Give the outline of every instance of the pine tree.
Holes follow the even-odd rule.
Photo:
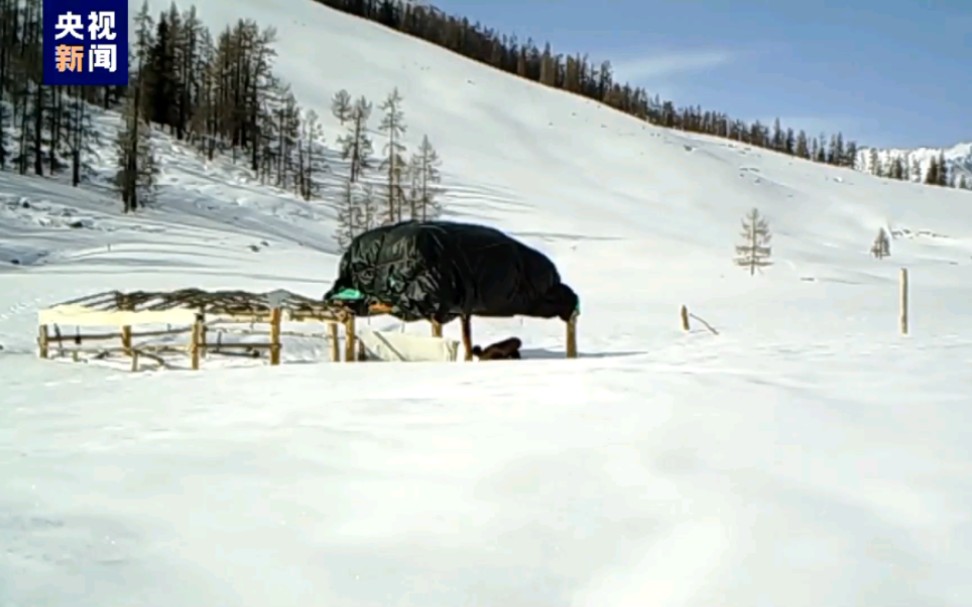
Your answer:
[[[890,255],[890,239],[885,229],[881,228],[871,247],[871,254],[878,259],[882,259]]]
[[[136,69],[141,69],[149,65],[151,51],[156,43],[154,34],[156,27],[149,10],[148,0],[143,0],[141,7],[133,18],[135,26],[135,38],[132,42],[133,59],[130,63],[130,80],[134,78]]]
[[[842,134],[838,133],[831,136],[829,147],[827,153],[826,162],[832,165],[841,165],[845,164],[845,148]]]
[[[176,33],[174,44],[176,52],[176,71],[178,102],[176,112],[176,137],[181,140],[190,136],[191,132],[190,125],[199,102],[199,94],[201,87],[201,77],[203,70],[198,69],[205,41],[204,32],[209,34],[197,15],[195,7],[191,6],[181,18],[181,24]],[[176,12],[174,3],[169,12]]]
[[[222,96],[220,89],[220,67],[217,61],[216,48],[209,30],[202,27],[199,37],[198,59],[195,70],[198,74],[199,85],[195,94],[197,101],[189,122],[190,137],[195,143],[198,149],[205,154],[207,159],[212,161],[218,146],[221,142],[220,123],[220,100]]]
[[[353,115],[352,111],[353,109],[351,96],[347,90],[342,89],[335,94],[332,100],[331,110],[334,117],[338,119],[341,126],[345,126],[351,120]]]
[[[147,61],[142,69],[144,104],[143,113],[150,122],[160,125],[172,125],[177,121],[178,91],[175,48],[176,36],[171,23],[169,14],[163,13],[159,17],[153,44],[148,48]]]
[[[891,169],[891,175],[894,179],[903,180],[907,180],[907,173],[905,165],[903,160],[900,156],[896,156],[893,161]]]
[[[324,145],[323,129],[317,113],[312,110],[307,110],[301,122],[301,132],[298,151],[299,163],[297,179],[297,194],[306,200],[319,197],[322,189],[319,176],[327,171],[327,165],[321,150]]]
[[[98,132],[94,127],[86,102],[83,98],[80,91],[76,91],[69,101],[65,127],[67,132],[66,143],[71,162],[72,185],[76,187],[94,173],[89,160],[95,153],[94,145],[100,143],[100,137]]]
[[[349,178],[352,183],[357,183],[362,176],[363,172],[372,168],[371,157],[373,150],[373,145],[367,133],[367,123],[371,114],[372,106],[363,95],[353,105],[347,133],[338,138],[337,142],[341,149],[342,159],[349,161]]]
[[[850,141],[846,141],[844,144],[844,152],[841,165],[846,167],[856,169],[858,160],[858,147],[856,142]],[[839,139],[843,139],[842,135]]]
[[[360,211],[355,193],[355,183],[349,178],[344,180],[340,200],[338,205],[336,239],[341,248],[346,248],[360,231]]]
[[[388,222],[392,223],[402,220],[402,201],[403,197],[402,178],[407,165],[403,155],[406,149],[402,141],[406,128],[401,107],[402,98],[396,86],[379,108],[385,113],[379,125],[379,131],[386,134],[387,141],[384,147],[384,158],[378,170],[385,170],[387,190],[386,194]]]
[[[822,164],[827,162],[827,139],[822,132],[813,145],[816,152],[814,156],[814,160]]]
[[[293,93],[286,88],[282,88],[277,95],[276,108],[273,114],[272,129],[268,131],[273,135],[271,142],[268,137],[264,144],[265,162],[269,164],[269,168],[274,174],[274,182],[277,187],[289,190],[291,179],[296,183],[297,173],[296,167],[298,142],[300,135],[300,111]],[[260,132],[268,132],[265,128]]]
[[[136,74],[136,80],[131,86],[134,90],[134,95],[127,99],[123,112],[124,122],[117,135],[116,142],[118,169],[115,176],[115,185],[123,199],[123,209],[125,213],[133,212],[151,202],[155,197],[156,176],[158,171],[157,164],[150,138],[150,126],[141,114],[141,105],[142,85],[139,79],[141,72],[140,67]]]
[[[269,27],[261,31],[255,22],[247,20],[239,22],[237,29],[241,47],[248,50],[242,56],[241,60],[245,76],[244,83],[245,112],[241,127],[242,146],[250,149],[250,168],[255,171],[259,169],[261,132],[265,126],[274,127],[265,123],[273,121],[273,114],[267,111],[268,102],[275,94],[279,96],[281,89],[279,80],[272,72],[272,62],[277,53],[272,46],[276,40],[276,29]]]
[[[365,231],[377,226],[377,210],[374,201],[374,193],[371,185],[355,183],[346,178],[343,182],[337,217],[338,224],[335,236],[340,247],[346,248],[355,237]]]
[[[439,185],[441,181],[441,174],[440,170],[441,162],[437,152],[430,142],[427,136],[423,136],[422,141],[417,151],[412,157],[409,164],[410,191],[409,196],[411,218],[423,221],[437,219],[441,214],[442,209],[439,197],[442,191]]]
[[[947,187],[951,181],[949,176],[950,172],[944,153],[940,153],[937,159],[938,172],[936,185]]]
[[[55,91],[52,87],[39,86],[33,81],[28,81],[18,95],[19,116],[15,118],[19,131],[18,145],[13,160],[20,174],[25,176],[31,168],[35,175],[41,176],[45,175],[44,166],[45,152],[51,141],[48,130],[44,128],[52,105],[50,101]]]
[[[882,177],[887,176],[882,166],[881,161],[875,148],[870,148],[867,153],[867,157],[868,159],[867,164],[868,171],[873,175]]]
[[[769,259],[771,255],[771,248],[769,244],[772,238],[767,220],[760,216],[758,209],[753,208],[742,221],[742,236],[744,243],[735,247],[736,255],[735,262],[738,266],[749,268],[751,276],[755,274],[758,269],[772,265]]]
[[[928,185],[936,185],[939,183],[940,175],[940,169],[938,163],[938,159],[933,156],[930,160],[928,168],[925,174],[924,183]]]
[[[6,94],[11,90],[11,57],[16,36],[13,30],[13,17],[15,13],[15,8],[11,0],[0,0],[0,170],[5,170],[12,151],[10,147],[9,128],[13,120],[13,110],[5,101]]]
[[[366,231],[378,226],[380,224],[379,215],[373,184],[363,184],[361,187],[361,195],[358,204],[361,219],[360,223],[362,231]]]
[[[811,158],[811,151],[805,131],[800,130],[797,135],[795,152],[798,157],[807,159]]]
[[[966,176],[967,175],[961,174],[963,175],[959,175],[958,182],[956,187],[960,189],[972,189],[970,186],[969,181]]]
[[[2,93],[0,93],[0,171],[7,169],[7,161],[11,154],[12,150],[8,125],[12,123],[13,113],[10,107],[2,98]]]
[[[774,119],[771,141],[772,148],[777,151],[784,151],[785,147],[785,134],[782,128],[779,118]]]

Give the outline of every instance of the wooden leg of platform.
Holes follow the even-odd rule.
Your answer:
[[[38,339],[39,357],[43,359],[49,358],[49,340],[48,325],[44,324],[39,326],[38,331]]]
[[[328,323],[328,336],[330,343],[330,352],[331,362],[340,362],[340,355],[339,334],[338,325],[336,322]]]
[[[282,313],[281,308],[276,307],[271,310],[270,327],[270,338],[271,342],[270,351],[270,366],[278,366],[281,362],[281,329]]]
[[[429,321],[431,324],[432,336],[441,338],[443,334],[442,324],[434,320]]]
[[[191,336],[190,347],[191,369],[194,370],[199,370],[200,366],[200,347],[202,336],[203,319],[201,315],[197,315],[196,319],[193,325]]]
[[[469,361],[473,360],[472,347],[471,324],[471,318],[465,314],[460,317],[461,323],[462,340],[464,349],[464,360]]]
[[[345,352],[344,354],[345,362],[356,362],[356,329],[354,316],[350,316],[345,322],[345,330],[346,334],[345,339]]]
[[[577,358],[578,354],[577,349],[577,338],[576,331],[578,315],[574,313],[566,324],[566,357],[570,359]]]

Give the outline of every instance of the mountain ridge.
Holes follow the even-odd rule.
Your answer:
[[[891,164],[899,159],[905,168],[907,181],[921,182],[925,180],[929,170],[937,159],[943,158],[949,177],[949,187],[961,187],[963,183],[967,189],[972,189],[972,141],[959,143],[946,147],[936,147],[924,146],[912,148],[884,148],[873,146],[861,148],[858,152],[855,168],[860,171],[873,174],[886,174]]]

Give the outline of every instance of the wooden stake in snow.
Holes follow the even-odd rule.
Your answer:
[[[281,359],[281,334],[282,312],[281,307],[275,307],[271,309],[270,324],[270,365],[275,366],[280,365]]]
[[[902,268],[900,272],[900,303],[899,307],[900,313],[900,330],[902,335],[907,335],[909,331],[908,307],[909,303],[908,298],[908,269]]]

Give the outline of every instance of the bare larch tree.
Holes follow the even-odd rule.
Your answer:
[[[404,156],[406,149],[402,142],[406,129],[403,113],[401,109],[402,98],[396,86],[380,106],[384,114],[378,128],[387,138],[384,148],[384,157],[380,165],[379,170],[385,171],[386,181],[387,222],[392,223],[402,220],[402,208],[403,193],[402,182],[406,164]]]
[[[411,158],[409,164],[409,200],[411,219],[424,221],[435,219],[441,214],[441,205],[439,200],[441,179],[440,168],[441,162],[437,153],[431,144],[427,136],[424,136],[417,152]]]
[[[372,106],[363,95],[353,105],[347,133],[338,138],[337,142],[341,148],[342,159],[349,161],[349,179],[353,184],[359,181],[364,171],[371,168],[371,156],[373,152],[372,143],[367,133],[367,124],[371,114]]]
[[[115,184],[123,200],[123,209],[125,213],[133,212],[152,200],[155,192],[155,181],[158,169],[151,144],[150,135],[150,124],[141,114],[141,103],[142,87],[140,80],[140,69],[132,86],[134,93],[127,98],[124,110],[124,122],[117,134],[116,143],[118,167],[115,177]]]
[[[878,259],[882,259],[890,255],[890,239],[885,229],[882,227],[879,232],[874,241],[871,248],[871,254]]]
[[[350,94],[347,90],[343,89],[337,92],[332,99],[331,111],[335,118],[337,118],[342,127],[346,125],[352,118],[352,99]]]
[[[760,215],[758,209],[753,208],[742,221],[742,230],[741,235],[744,240],[742,244],[735,246],[736,256],[735,263],[739,266],[750,269],[750,275],[754,275],[758,269],[772,265],[769,259],[771,252],[770,242],[771,236],[767,220]]]

